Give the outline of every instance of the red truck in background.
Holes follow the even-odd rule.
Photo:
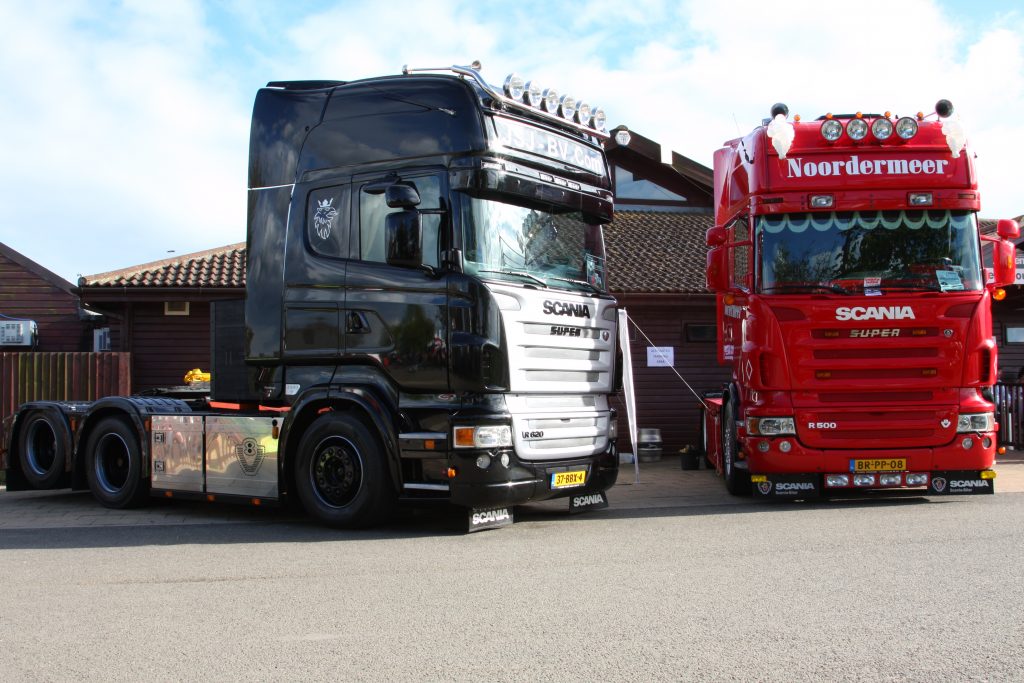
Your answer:
[[[972,156],[965,151],[963,131],[947,100],[939,100],[935,114],[900,117],[884,114],[826,115],[812,121],[789,120],[786,105],[774,105],[771,116],[747,136],[728,142],[714,154],[715,224],[707,233],[707,284],[717,295],[718,362],[732,366],[732,379],[720,394],[709,394],[703,416],[705,452],[732,494],[800,498],[871,489],[919,489],[930,494],[993,494],[997,428],[992,391],[996,378],[997,351],[992,332],[991,300],[1006,296],[1001,287],[1014,283],[1014,243],[1020,229],[1013,220],[998,221],[996,238],[980,234],[977,217],[980,201]],[[982,242],[991,242],[992,269],[984,268]]]

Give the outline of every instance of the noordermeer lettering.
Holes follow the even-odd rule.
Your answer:
[[[792,178],[826,176],[891,175],[941,175],[947,172],[946,166],[951,160],[945,159],[908,160],[904,159],[862,159],[857,155],[852,155],[844,160],[805,161],[801,158],[795,157],[787,159],[787,177]]]

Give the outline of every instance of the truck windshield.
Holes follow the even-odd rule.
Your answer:
[[[465,271],[481,277],[527,283],[554,288],[605,292],[606,286],[604,239],[601,225],[589,222],[580,212],[563,212],[554,206],[543,209],[525,207],[493,200],[469,197],[468,214],[465,218],[463,244]]]
[[[945,291],[979,290],[983,287],[976,219],[972,212],[943,210],[901,210],[787,214],[758,216],[755,223],[755,235],[760,245],[760,291],[764,293],[796,293],[813,292],[856,293],[870,290]]]

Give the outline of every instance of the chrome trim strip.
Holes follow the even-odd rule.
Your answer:
[[[604,139],[608,139],[612,136],[606,131],[601,131],[579,123],[531,106],[523,102],[509,98],[502,92],[497,91],[483,79],[479,72],[471,67],[454,65],[447,67],[425,68],[413,68],[403,64],[402,71],[403,75],[407,75],[413,72],[427,72],[450,71],[471,78],[483,89],[492,96],[504,103],[521,107],[542,117],[570,126],[588,134]]]
[[[415,432],[413,433],[403,433],[399,434],[399,439],[404,440],[447,440],[448,435],[446,433],[428,432]]]
[[[419,490],[432,491],[447,492],[451,490],[448,484],[411,483],[406,483],[402,485],[404,490]]]

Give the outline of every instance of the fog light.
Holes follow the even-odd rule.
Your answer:
[[[832,142],[836,141],[841,137],[843,130],[842,124],[838,120],[832,119],[824,121],[820,129],[821,134],[825,140]]]
[[[974,443],[973,439],[970,437],[966,437],[962,440],[961,444],[964,449],[967,450],[973,447]]]
[[[984,437],[982,441],[983,447],[987,449],[991,447],[992,445],[992,441],[990,437]]]
[[[831,487],[845,487],[849,485],[849,475],[845,474],[831,474],[826,476],[826,486]]]
[[[503,453],[500,457],[500,461],[502,465],[506,468],[508,468],[510,464],[510,457],[507,453]]]
[[[788,453],[792,450],[792,445],[789,441],[785,440],[779,442],[779,450],[783,453]]]
[[[861,140],[867,135],[868,129],[868,123],[861,118],[851,119],[847,124],[846,131],[849,137],[854,140]]]
[[[902,476],[899,474],[881,474],[879,477],[879,483],[883,486],[899,486],[902,482]]]
[[[918,123],[913,117],[903,117],[898,120],[895,127],[896,134],[902,139],[906,140],[914,137],[918,131]]]
[[[922,473],[906,474],[906,486],[923,486],[928,484],[928,474]]]
[[[892,123],[887,119],[880,118],[874,121],[871,126],[872,133],[877,140],[886,140],[892,135],[893,129]]]
[[[479,456],[476,460],[476,464],[478,468],[482,469],[486,469],[490,466],[491,462],[491,457],[485,454]]]
[[[760,452],[764,453],[768,452],[770,447],[768,441],[761,441],[757,443],[757,448]]]
[[[853,481],[854,485],[860,487],[865,487],[872,486],[876,483],[876,478],[874,474],[856,474]]]

